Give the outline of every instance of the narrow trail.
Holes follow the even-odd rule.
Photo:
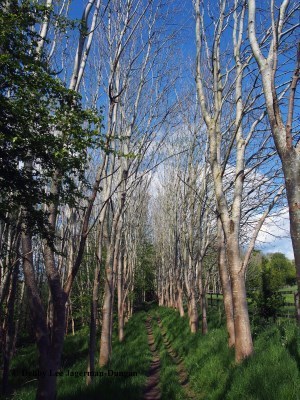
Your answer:
[[[149,316],[146,322],[146,326],[148,337],[148,341],[149,345],[152,355],[152,360],[148,374],[148,379],[144,391],[143,400],[161,400],[161,394],[159,386],[160,376],[160,361],[158,353],[155,346],[155,342],[153,333],[151,325],[151,317]]]
[[[178,377],[179,382],[183,388],[187,399],[196,399],[196,395],[190,387],[188,375],[185,369],[183,362],[183,360],[176,354],[167,338],[166,333],[165,331],[161,320],[160,317],[157,317],[157,320],[159,328],[160,328],[164,344],[168,352],[174,363],[177,367]]]

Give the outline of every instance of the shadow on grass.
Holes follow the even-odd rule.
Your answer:
[[[255,326],[255,338],[254,342],[255,354],[240,365],[236,365],[234,361],[234,351],[227,348],[227,337],[224,324],[222,328],[220,315],[215,312],[209,315],[210,327],[208,335],[203,336],[198,332],[192,335],[189,330],[188,318],[180,318],[177,311],[161,308],[159,314],[166,329],[168,338],[176,352],[183,358],[193,389],[197,394],[199,399],[212,400],[235,400],[239,399],[256,400],[260,399],[269,400],[299,400],[300,386],[299,359],[299,331],[296,335],[295,324],[288,327],[284,323],[281,327],[271,322],[266,326]]]
[[[106,370],[96,367],[96,371],[100,376],[96,376],[91,386],[86,386],[86,380],[85,373],[87,366],[88,344],[89,335],[87,329],[82,329],[73,336],[67,336],[65,340],[61,370],[64,375],[59,377],[57,382],[58,390],[58,400],[67,400],[120,399],[140,399],[146,380],[146,375],[150,365],[151,355],[149,350],[145,325],[146,313],[140,312],[132,317],[125,327],[125,338],[123,343],[119,343],[116,330],[113,335],[113,350],[112,359]],[[37,382],[18,373],[15,377],[11,375],[10,384],[14,391],[7,399],[28,400],[34,400]],[[37,356],[36,345],[19,348],[12,364],[12,369],[20,371],[37,369]],[[124,375],[132,372],[133,377]]]
[[[300,369],[300,341],[299,337],[295,337],[288,343],[287,348],[289,350],[290,354],[295,360],[297,364],[299,371]],[[298,335],[299,336],[300,336],[299,332]]]
[[[239,399],[256,400],[300,400],[300,338],[299,329],[293,324],[282,323],[257,326],[254,331],[255,355],[237,367],[234,362],[234,351],[227,348],[227,336],[223,316],[220,312],[214,311],[208,315],[209,325],[209,334],[203,337],[200,332],[191,335],[187,317],[181,318],[177,311],[155,307],[149,311],[153,316],[159,314],[166,332],[166,336],[176,354],[183,359],[192,389],[197,395],[197,399],[214,400],[235,400]],[[141,398],[151,360],[145,325],[147,314],[143,310],[133,316],[126,326],[124,343],[119,343],[115,331],[113,338],[113,353],[111,362],[106,369],[95,369],[104,376],[96,377],[92,385],[86,386],[84,376],[68,376],[68,370],[83,373],[86,369],[87,361],[88,331],[84,329],[66,338],[62,363],[64,376],[58,378],[58,400],[93,400],[128,399],[133,400]],[[11,386],[16,388],[12,398],[19,400],[34,400],[36,382],[27,377],[11,377]],[[37,355],[35,346],[27,346],[19,349],[12,363],[12,369],[35,369],[37,364]],[[177,395],[175,388],[176,369],[166,352],[161,354],[166,365],[164,380],[169,383],[166,387],[170,400]],[[136,376],[110,376],[103,374],[109,370],[120,372],[136,372]],[[162,345],[161,337],[157,337],[157,345]]]
[[[90,386],[86,386],[84,377],[65,376],[60,379],[59,384],[59,400],[72,400],[117,399],[140,399],[145,385],[147,372],[150,366],[151,356],[147,340],[147,335],[145,325],[146,313],[140,312],[131,319],[126,326],[125,331],[125,338],[123,343],[119,343],[115,331],[113,338],[113,350],[111,362],[105,369],[96,368],[96,373],[102,376],[96,376]],[[85,371],[87,356],[87,350],[85,350],[83,359],[72,364],[70,371],[76,372]]]

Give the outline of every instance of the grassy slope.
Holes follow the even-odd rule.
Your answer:
[[[167,329],[169,339],[175,351],[184,358],[185,365],[190,375],[190,381],[195,392],[199,394],[199,399],[212,400],[234,399],[261,400],[295,400],[300,399],[300,335],[294,323],[285,321],[282,325],[271,325],[254,331],[254,339],[255,355],[240,366],[235,365],[233,352],[226,347],[226,332],[218,316],[212,316],[215,324],[210,324],[210,332],[206,337],[202,337],[200,332],[194,335],[189,334],[188,321],[184,318],[180,319],[177,312],[166,309],[160,309],[159,311],[164,325]]]

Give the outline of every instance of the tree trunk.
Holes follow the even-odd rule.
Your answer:
[[[235,358],[238,363],[242,361],[253,353],[253,346],[250,325],[246,292],[244,272],[242,268],[242,263],[239,256],[235,238],[234,235],[231,239],[227,239],[227,258],[230,270],[230,274],[232,287],[233,311],[234,317],[235,345]]]
[[[63,292],[61,296],[57,298],[54,304],[53,329],[53,334],[50,342],[49,331],[47,336],[38,341],[39,357],[39,368],[41,371],[45,371],[45,376],[40,376],[39,378],[36,399],[39,400],[55,400],[57,396],[56,391],[56,375],[59,370],[60,366],[64,340],[65,328],[65,311],[66,297]]]
[[[286,190],[289,208],[290,226],[290,230],[294,254],[296,270],[296,274],[298,293],[300,296],[300,153],[296,154],[296,151],[289,153],[286,157],[282,159],[283,169],[285,178],[286,186]],[[297,321],[300,325],[300,303],[299,300],[296,304],[296,311]]]
[[[23,307],[25,283],[23,282],[21,286],[19,300],[18,298],[18,303],[17,308],[18,306],[18,312],[16,317],[15,326],[14,338],[13,342],[12,355],[16,354],[15,353],[16,346],[18,335],[20,324],[20,316],[23,315]]]
[[[55,302],[53,302],[53,325],[51,338],[47,325],[47,320],[46,313],[43,307],[37,286],[35,278],[33,263],[32,241],[30,233],[28,233],[26,225],[24,223],[22,237],[22,248],[23,268],[25,281],[33,325],[35,330],[36,339],[39,355],[39,369],[42,373],[38,379],[38,385],[36,397],[37,400],[56,400],[56,373],[60,367],[60,363],[63,347],[65,328],[65,306],[67,299],[67,295],[61,290],[59,278],[51,281],[51,276],[48,277],[52,286],[52,296],[55,296]]]
[[[231,349],[235,344],[235,333],[233,313],[233,308],[232,291],[231,284],[227,268],[226,255],[225,247],[223,230],[222,225],[220,221],[218,221],[218,264],[221,283],[223,295],[223,299],[226,319],[226,324],[228,335],[228,345]]]
[[[182,290],[180,286],[181,285],[178,285],[178,289],[177,302],[178,308],[180,315],[180,317],[183,317],[185,313],[184,312],[183,302],[182,295]]]
[[[114,231],[113,238],[114,242],[114,246],[112,250],[113,254],[112,278],[111,287],[111,293],[110,298],[111,304],[109,310],[110,315],[109,334],[109,340],[108,342],[110,347],[109,352],[109,358],[111,357],[112,351],[112,345],[113,323],[113,319],[114,303],[115,295],[116,279],[118,266],[120,242],[122,223],[120,218],[121,214],[121,210],[120,210],[116,219],[116,227],[113,226]],[[115,232],[116,229],[116,234]]]
[[[251,334],[246,294],[245,281],[243,276],[239,273],[232,276],[233,301],[234,309],[235,342],[236,361],[239,362],[251,355],[253,352],[253,346]]]
[[[202,319],[202,334],[205,335],[208,333],[207,315],[207,309],[206,294],[206,290],[202,290],[201,295],[201,301]]]
[[[124,339],[124,307],[123,303],[121,303],[118,308],[118,337],[120,342],[122,342]]]
[[[203,286],[202,269],[202,263],[201,261],[197,264],[199,265],[198,276],[198,285],[200,296],[200,308],[202,317],[202,334],[205,335],[208,333],[207,316],[207,304],[206,299],[207,281]]]
[[[111,267],[106,267],[106,279],[104,291],[104,300],[102,312],[102,329],[101,334],[100,349],[99,366],[101,367],[105,366],[108,362],[110,358],[110,348],[111,350],[110,341],[110,328],[111,316],[112,296],[113,272]]]
[[[99,363],[100,367],[105,366],[109,361],[111,354],[111,343],[112,321],[113,306],[114,294],[114,277],[115,259],[114,255],[116,250],[118,253],[118,248],[120,239],[118,231],[118,225],[122,210],[122,203],[120,207],[117,211],[112,223],[110,243],[107,253],[106,264],[106,279],[104,291],[104,299],[102,315],[102,328],[100,344],[100,352]]]
[[[117,290],[118,294],[118,334],[119,340],[121,343],[124,339],[124,285],[123,268],[123,264],[124,258],[122,254],[122,252],[120,252],[120,254],[118,262],[118,278],[117,282],[118,286]]]
[[[53,303],[50,290],[49,291],[48,298],[47,315],[47,324],[50,334],[51,338],[52,337],[53,327],[53,318],[54,312]]]
[[[196,298],[194,288],[191,289],[190,309],[190,328],[192,333],[196,333],[198,329],[199,321],[197,306]]]
[[[65,331],[65,336],[69,335],[68,334],[69,325],[69,321],[70,309],[69,302],[67,302],[66,305],[66,316]]]
[[[89,385],[92,381],[93,378],[91,372],[95,371],[95,360],[96,338],[96,325],[97,317],[98,297],[99,289],[100,271],[100,267],[98,264],[95,269],[94,277],[93,290],[92,298],[91,302],[90,321],[90,327],[89,346],[88,365],[87,370],[88,374],[86,378],[86,384]]]
[[[57,396],[56,390],[57,382],[57,378],[55,374],[59,367],[57,363],[52,359],[51,354],[51,350],[45,350],[42,355],[40,353],[39,364],[39,370],[43,376],[40,376],[38,380],[38,385],[36,397],[36,400],[56,400]]]
[[[3,359],[3,368],[2,391],[3,394],[7,394],[8,390],[8,384],[10,363],[12,355],[14,345],[15,333],[14,314],[15,308],[15,303],[17,288],[19,269],[19,262],[17,262],[13,269],[12,277],[11,282],[11,287],[8,300],[7,309],[7,328],[6,330],[5,341]]]

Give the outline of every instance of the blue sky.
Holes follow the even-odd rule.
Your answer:
[[[195,28],[193,4],[192,0],[187,0],[181,1],[178,0],[174,1],[166,2],[170,7],[174,7],[174,12],[171,20],[165,22],[170,25],[170,29],[175,30],[179,30],[178,41],[178,52],[185,58],[185,64],[182,70],[181,82],[183,83],[185,79],[193,85],[194,79],[192,72],[195,56]],[[289,223],[287,214],[274,222],[267,220],[259,237],[259,239],[265,243],[258,246],[266,252],[270,252],[279,251],[285,253],[289,258],[293,258],[292,246],[289,236]],[[70,16],[74,19],[80,19],[82,14],[83,9],[86,2],[85,0],[76,0],[71,2],[71,11]],[[223,40],[223,46],[226,46],[226,38],[231,41],[231,29],[230,26]],[[212,6],[212,12],[217,11],[217,7],[213,8],[213,2],[211,2]],[[211,22],[207,16],[205,20],[208,25]],[[104,6],[107,3],[103,2]]]

